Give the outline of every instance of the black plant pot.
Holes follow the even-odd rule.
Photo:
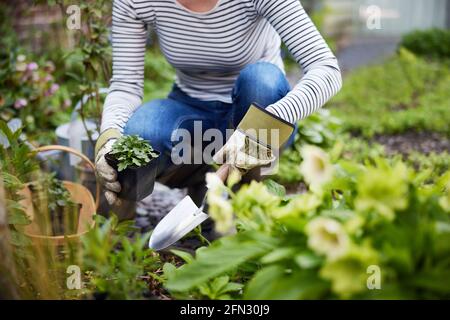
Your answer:
[[[156,175],[160,157],[159,158],[160,152],[155,151],[158,155],[157,157],[152,159],[149,163],[141,167],[129,167],[118,173],[118,180],[121,186],[121,191],[118,195],[119,198],[134,201],[140,201],[149,195],[153,192]],[[118,171],[118,162],[114,156],[109,153],[105,155],[106,162],[112,167]]]

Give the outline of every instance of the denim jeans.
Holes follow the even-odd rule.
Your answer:
[[[149,141],[155,149],[161,152],[161,157],[157,177],[159,181],[169,186],[182,188],[204,183],[204,174],[209,170],[209,166],[205,164],[188,164],[174,165],[171,160],[171,152],[176,142],[173,138],[173,134],[179,129],[188,130],[193,136],[194,130],[194,122],[201,121],[202,133],[211,128],[219,129],[225,138],[225,130],[230,127],[235,128],[246,113],[250,105],[255,102],[262,107],[266,107],[284,97],[290,90],[290,86],[283,72],[276,65],[266,62],[258,62],[247,66],[242,70],[235,83],[232,93],[232,103],[226,103],[218,101],[203,101],[191,97],[185,94],[175,85],[166,99],[154,100],[144,104],[138,108],[129,120],[123,133],[127,135],[138,135]]]

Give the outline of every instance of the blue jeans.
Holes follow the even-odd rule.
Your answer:
[[[171,187],[187,187],[204,182],[203,175],[208,171],[209,165],[198,165],[190,164],[174,165],[171,160],[171,151],[174,146],[173,135],[178,129],[186,129],[193,135],[195,121],[201,121],[202,133],[211,128],[219,129],[225,138],[225,130],[230,127],[235,128],[246,113],[251,103],[256,102],[259,106],[266,107],[276,102],[285,96],[290,90],[290,86],[283,72],[273,64],[264,62],[247,65],[241,72],[232,91],[232,103],[226,103],[218,101],[203,101],[191,97],[184,93],[175,84],[168,98],[151,101],[139,107],[128,121],[124,131],[125,135],[138,135],[151,142],[152,146],[162,154],[157,176],[159,181]]]

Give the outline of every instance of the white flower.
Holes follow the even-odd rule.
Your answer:
[[[213,192],[211,193],[216,193],[216,192],[220,194],[223,191],[224,187],[223,181],[219,178],[217,174],[213,173],[207,173],[206,176],[206,185],[209,191]]]
[[[350,243],[349,239],[342,225],[334,219],[319,217],[308,223],[306,227],[306,232],[308,236],[308,246],[316,252],[327,256],[330,260],[334,260],[344,255],[348,251]]]
[[[313,146],[306,146],[301,149],[301,154],[303,161],[300,167],[300,171],[304,178],[307,183],[314,188],[318,186],[322,186],[331,180],[333,176],[334,169],[329,159],[328,155],[321,149],[317,147]]]
[[[207,200],[209,207],[208,212],[211,217],[215,222],[215,227],[216,231],[222,234],[225,234],[229,232],[233,226],[233,209],[231,204],[222,195],[212,192],[208,192]]]
[[[16,71],[21,72],[25,72],[27,68],[27,64],[23,62],[19,62],[16,66],[16,68],[15,66]]]

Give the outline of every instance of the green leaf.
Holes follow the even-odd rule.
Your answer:
[[[8,224],[15,225],[27,225],[31,223],[30,219],[24,211],[20,209],[11,210],[10,206],[9,209],[8,220]]]
[[[185,251],[173,249],[172,248],[171,252],[182,259],[187,263],[191,263],[194,259],[194,257],[189,253]]]
[[[291,258],[295,254],[296,250],[295,248],[279,248],[281,249],[276,249],[261,258],[261,262],[264,264],[268,264],[272,263],[277,262],[284,259]]]
[[[177,269],[173,264],[169,263],[165,263],[163,266],[163,272],[166,279],[169,279],[174,277],[177,270]]]
[[[272,249],[270,246],[259,243],[247,238],[246,234],[239,234],[235,237],[222,239],[212,244],[211,246],[200,251],[194,261],[178,269],[173,278],[169,279],[165,287],[172,291],[186,291],[195,287],[210,279],[218,276],[234,269],[246,261],[252,259],[265,253]]]
[[[11,243],[15,246],[22,247],[31,245],[31,240],[26,236],[24,234],[14,230],[11,230]]]
[[[268,188],[269,192],[270,192],[275,195],[280,197],[284,197],[286,194],[286,190],[284,186],[278,183],[273,180],[269,179],[263,181],[264,185]]]
[[[295,257],[295,261],[301,269],[309,269],[314,268],[320,266],[321,263],[323,259],[310,252],[306,252],[298,255]]]
[[[273,265],[265,268],[257,272],[247,286],[244,296],[245,299],[258,300],[281,300],[304,299],[317,299],[321,297],[328,288],[327,283],[317,277],[316,273],[300,271],[295,271],[292,273],[287,273],[283,266]]]

